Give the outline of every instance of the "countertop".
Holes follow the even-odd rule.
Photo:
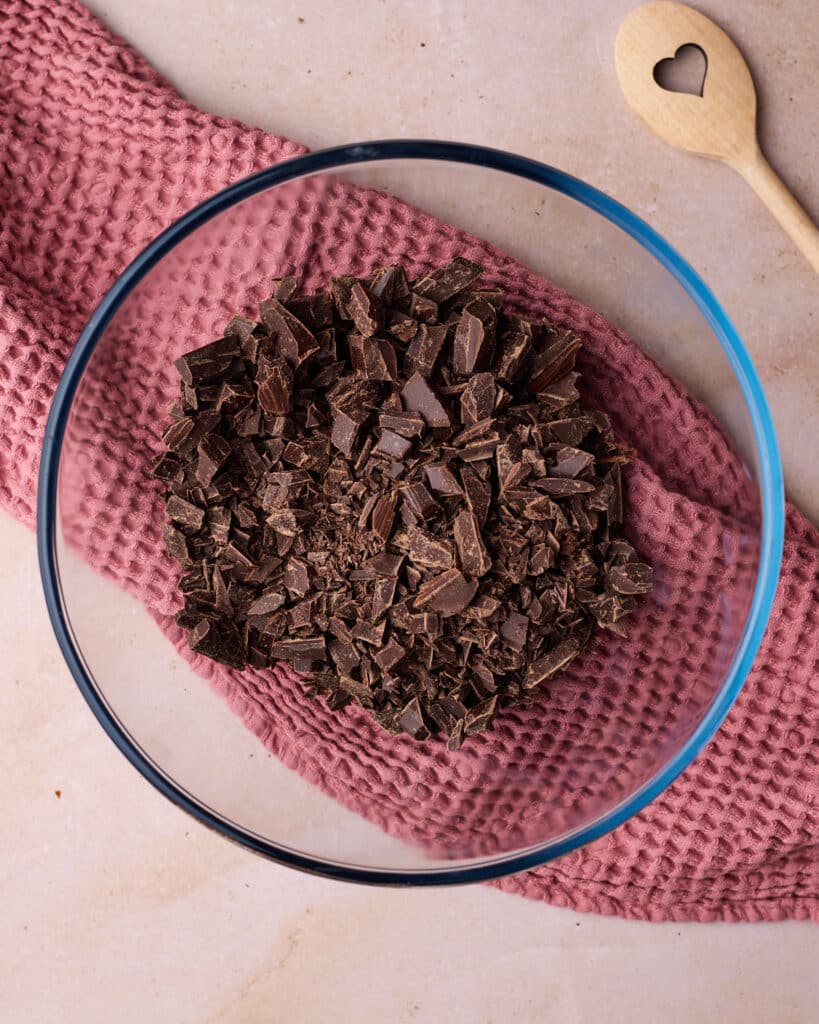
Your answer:
[[[269,864],[213,835],[167,803],[128,765],[95,723],[60,657],[42,602],[33,535],[0,513],[0,650],[0,753],[4,818],[0,847],[0,1006],[9,1024],[61,1022],[183,1024],[370,1022],[629,1022],[814,1022],[819,998],[819,930],[810,924],[652,925],[574,914],[480,887],[428,891],[378,890],[324,881]],[[766,387],[779,434],[789,493],[814,521],[819,520],[819,367],[816,277],[751,192],[728,168],[668,149],[629,112],[615,84],[613,38],[633,0],[587,0],[583,4],[424,0],[409,5],[371,0],[352,5],[222,0],[95,0],[90,5],[107,23],[141,49],[185,96],[205,108],[289,135],[314,147],[375,137],[424,136],[486,143],[552,162],[604,189],[646,218],[704,274],[742,333]],[[813,74],[819,63],[819,39],[802,0],[763,0],[752,5],[710,0],[698,5],[731,32],[753,68],[760,97],[760,134],[768,156],[814,216],[819,216],[818,139]]]

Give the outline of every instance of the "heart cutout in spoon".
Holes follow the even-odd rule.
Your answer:
[[[708,64],[707,57],[702,48],[696,44],[686,43],[679,47],[673,57],[662,59],[654,66],[653,75],[655,83],[667,91],[687,94],[702,97]]]

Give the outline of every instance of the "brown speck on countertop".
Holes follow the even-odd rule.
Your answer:
[[[62,792],[60,789],[55,789],[54,794],[57,799],[61,798]]]

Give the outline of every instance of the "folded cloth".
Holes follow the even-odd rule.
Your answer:
[[[631,540],[654,561],[669,588],[670,626],[647,601],[635,612],[627,641],[603,639],[530,709],[502,714],[489,732],[471,740],[457,758],[435,744],[384,735],[359,708],[332,715],[320,701],[308,701],[290,670],[235,673],[190,654],[173,619],[176,571],[161,545],[162,507],[157,484],[147,484],[148,463],[160,447],[155,418],[174,387],[171,358],[207,336],[207,318],[200,315],[190,336],[172,341],[160,322],[129,333],[130,349],[97,366],[65,440],[75,469],[65,483],[65,529],[86,559],[141,599],[173,642],[231,703],[270,750],[333,796],[396,835],[421,843],[440,856],[487,853],[532,841],[544,798],[560,813],[575,767],[609,747],[626,751],[650,730],[655,747],[695,705],[702,668],[720,657],[720,608],[714,578],[747,588],[753,575],[754,499],[745,472],[713,418],[617,328],[492,247],[385,195],[321,180],[304,192],[297,228],[288,220],[284,240],[293,262],[309,250],[312,261],[303,284],[322,282],[338,266],[357,273],[401,257],[417,273],[459,253],[479,260],[516,306],[576,330],[584,340],[585,400],[608,410],[618,435],[639,453],[628,474]],[[182,100],[143,60],[73,0],[7,0],[0,15],[0,136],[2,140],[0,258],[0,503],[19,519],[33,524],[38,459],[49,403],[66,358],[94,306],[124,267],[157,233],[201,199],[254,170],[304,151],[294,142],[198,111]],[[724,725],[695,763],[648,807],[609,835],[553,863],[494,883],[507,890],[573,908],[654,920],[740,920],[819,917],[819,533],[789,505],[782,577],[771,623],[745,687]],[[601,779],[600,801],[642,770],[638,758],[615,780]],[[586,741],[578,725],[596,709],[596,735]],[[366,222],[367,247],[354,231]]]

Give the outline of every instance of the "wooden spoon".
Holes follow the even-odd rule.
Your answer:
[[[737,170],[754,190],[819,274],[819,230],[761,153],[756,134],[756,97],[752,77],[743,57],[728,35],[711,20],[684,4],[663,0],[643,5],[629,14],[620,27],[615,44],[615,62],[620,85],[630,106],[656,134],[671,145],[722,160]],[[668,91],[655,82],[654,69],[663,59],[674,58],[682,47],[693,44],[705,55],[706,69],[701,95]]]

